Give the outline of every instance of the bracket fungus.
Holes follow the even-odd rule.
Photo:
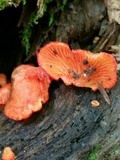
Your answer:
[[[117,80],[117,73],[116,75],[117,64],[115,58],[111,55],[107,53],[103,52],[94,54],[88,51],[84,50],[70,50],[69,46],[66,44],[62,42],[52,42],[48,44],[41,48],[37,55],[38,64],[52,77],[57,80],[60,78],[63,80],[66,85],[70,85],[72,84],[79,87],[88,87],[95,91],[98,89],[98,83],[102,85],[104,89],[107,88],[112,88],[115,84]]]
[[[51,83],[51,79],[47,73],[41,68],[28,65],[20,65],[14,70],[11,76],[12,82],[11,93],[7,103],[4,109],[4,112],[6,116],[12,119],[16,120],[20,120],[28,118],[32,113],[38,111],[42,108],[42,104],[43,104],[48,101],[49,96],[48,92],[50,81]]]

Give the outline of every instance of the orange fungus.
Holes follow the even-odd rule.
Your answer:
[[[7,102],[8,98],[10,94],[11,84],[9,83],[7,83],[7,78],[5,74],[1,73],[0,74],[0,108],[2,109]]]
[[[5,86],[3,85],[7,84],[7,78],[5,74],[1,73],[0,74],[0,87]]]
[[[8,84],[7,84],[0,88],[0,108],[3,108],[4,106],[7,102],[10,95],[11,85],[9,82]]]
[[[16,120],[20,120],[28,118],[32,113],[38,111],[42,108],[42,104],[43,104],[47,101],[49,97],[48,90],[51,80],[48,74],[41,68],[28,65],[20,65],[14,70],[11,77],[12,81],[12,85],[11,92],[9,99],[5,107],[4,112],[6,116],[12,119]]]
[[[104,88],[112,88],[115,84],[117,80],[117,73],[116,75],[117,64],[115,58],[111,55],[107,53],[103,52],[94,54],[88,51],[84,50],[70,50],[69,46],[67,44],[60,42],[52,42],[48,44],[41,48],[37,55],[38,64],[52,77],[57,80],[60,78],[63,80],[66,85],[70,85],[72,84],[79,87],[88,87],[93,89],[94,91],[98,89],[98,85],[96,84],[100,83],[103,87]]]
[[[68,45],[61,42],[52,42],[48,44],[41,48],[40,51],[37,56],[38,64],[44,68],[51,76],[52,77],[56,80],[57,80],[64,75],[66,75],[66,72],[69,65],[68,58],[69,56],[71,61],[71,59],[70,54],[71,56],[71,51]]]
[[[54,79],[57,80],[60,78],[63,80],[66,85],[70,85],[73,84],[74,81],[80,78],[80,76],[77,70],[78,68],[78,67],[75,61],[75,54],[73,53],[72,52],[67,44],[60,42],[52,42],[48,44],[41,48],[37,55],[38,64]]]
[[[15,154],[14,153],[10,147],[5,147],[2,154],[2,160],[15,160]]]
[[[77,50],[72,52],[76,53],[77,59],[81,58],[81,73],[80,86],[83,87],[88,87],[93,89],[94,91],[98,89],[98,83],[102,85],[103,87],[104,88],[108,88],[106,89],[112,88],[115,84],[117,80],[117,76],[116,72],[117,68],[117,64],[115,58],[111,55],[107,53],[103,52],[94,54],[88,51],[81,50]],[[87,61],[87,63],[83,63],[86,61]]]

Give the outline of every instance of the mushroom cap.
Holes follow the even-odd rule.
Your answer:
[[[0,87],[5,86],[3,85],[7,84],[7,78],[5,74],[1,73],[0,74]]]
[[[41,48],[37,55],[38,64],[52,77],[56,80],[60,78],[63,80],[66,85],[70,85],[72,84],[79,87],[88,87],[93,89],[94,91],[98,89],[97,83],[101,83],[104,88],[110,88],[114,86],[117,80],[117,77],[116,73],[117,65],[115,58],[111,55],[107,53],[103,52],[96,54],[94,54],[88,51],[84,50],[70,50],[69,46],[66,44],[62,42],[52,42],[48,44]]]
[[[74,55],[71,51],[68,45],[62,42],[52,42],[48,44],[41,48],[37,55],[37,59],[38,63],[53,79],[58,80],[60,77],[63,80],[66,85],[71,85],[73,83],[74,77],[72,79],[72,74],[71,72],[77,69],[75,64]]]
[[[7,147],[4,148],[2,155],[2,160],[15,160],[15,155],[11,148],[7,146]]]
[[[43,104],[47,101],[49,97],[48,90],[51,80],[48,74],[41,68],[28,65],[20,65],[14,70],[11,77],[12,81],[12,85],[11,92],[9,99],[4,109],[4,112],[6,116],[12,119],[16,120],[20,120],[28,118],[32,113],[38,111],[42,108],[42,104]]]
[[[91,90],[95,90],[94,91],[98,89],[98,83],[99,83],[105,88],[109,89],[113,87],[117,81],[117,76],[116,72],[117,68],[117,63],[115,59],[111,54],[103,52],[94,54],[88,51],[82,50],[73,50],[74,54],[76,54],[76,60],[77,58],[81,62],[81,71],[80,86],[83,87],[88,87],[93,89]],[[86,64],[83,62],[87,60],[87,64]],[[77,83],[74,85],[79,86]]]
[[[2,87],[0,89],[0,108],[3,108],[4,106],[7,102],[10,95],[11,85],[9,82],[8,84],[6,84]]]

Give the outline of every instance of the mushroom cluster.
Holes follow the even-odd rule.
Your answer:
[[[112,88],[115,84],[117,80],[116,70],[117,68],[117,64],[115,58],[111,55],[107,53],[103,52],[94,54],[88,51],[84,50],[70,50],[69,46],[68,45],[61,42],[52,42],[41,48],[41,49],[37,55],[38,64],[52,77],[57,80],[60,78],[63,80],[66,85],[70,85],[72,84],[79,87],[88,87],[95,91],[98,89],[98,83],[102,83],[103,88]]]
[[[41,48],[37,54],[37,61],[39,66],[37,67],[29,65],[21,65],[16,68],[13,72],[11,78],[12,84],[9,84],[9,88],[7,94],[6,92],[7,97],[3,104],[7,103],[6,104],[4,110],[5,115],[10,118],[16,120],[20,120],[28,118],[32,113],[37,111],[42,108],[42,104],[46,103],[49,97],[48,89],[50,84],[53,79],[55,80],[62,79],[66,85],[74,85],[78,87],[88,87],[95,91],[98,89],[100,90],[108,89],[112,88],[115,84],[117,80],[117,76],[116,72],[117,68],[117,64],[115,58],[110,54],[103,52],[94,54],[88,51],[79,49],[77,50],[71,50],[68,45],[62,42],[50,42],[50,43]]]

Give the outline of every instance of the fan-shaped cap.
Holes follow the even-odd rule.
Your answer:
[[[71,51],[68,45],[64,43],[60,42],[52,42],[48,44],[41,48],[37,55],[38,64],[52,77],[57,80],[60,78],[63,80],[66,85],[68,85],[72,84],[79,87],[89,87],[93,89],[94,90],[98,89],[97,83],[101,83],[104,88],[110,88],[114,86],[117,80],[116,70],[117,64],[115,58],[111,55],[107,53],[102,52],[97,54],[94,54],[88,51],[84,50],[73,50]]]
[[[7,78],[5,74],[1,73],[0,74],[0,87],[5,86],[3,85],[7,84]]]
[[[117,64],[115,58],[110,54],[103,52],[94,54],[90,52],[82,50],[78,50],[74,51],[71,52],[74,52],[76,55],[76,59],[80,59],[81,65],[81,71],[80,86],[83,87],[87,87],[91,88],[95,91],[97,88],[98,90],[98,84],[100,84],[104,87],[102,88],[108,88],[106,89],[112,88],[115,84],[117,80],[117,76],[116,72],[117,68]],[[76,85],[77,87],[77,84]]]
[[[57,80],[60,78],[63,80],[66,85],[68,85],[72,84],[74,80],[78,79],[81,76],[75,71],[77,71],[76,60],[74,56],[75,56],[72,52],[67,44],[60,42],[52,42],[48,44],[41,48],[37,55],[38,64],[54,79]]]
[[[41,68],[28,65],[20,65],[14,70],[11,77],[12,81],[12,87],[11,92],[8,103],[6,105],[4,111],[5,115],[10,118],[16,120],[20,120],[28,118],[32,113],[38,111],[42,108],[42,104],[46,102],[47,101],[49,97],[48,90],[51,80],[48,74]]]

